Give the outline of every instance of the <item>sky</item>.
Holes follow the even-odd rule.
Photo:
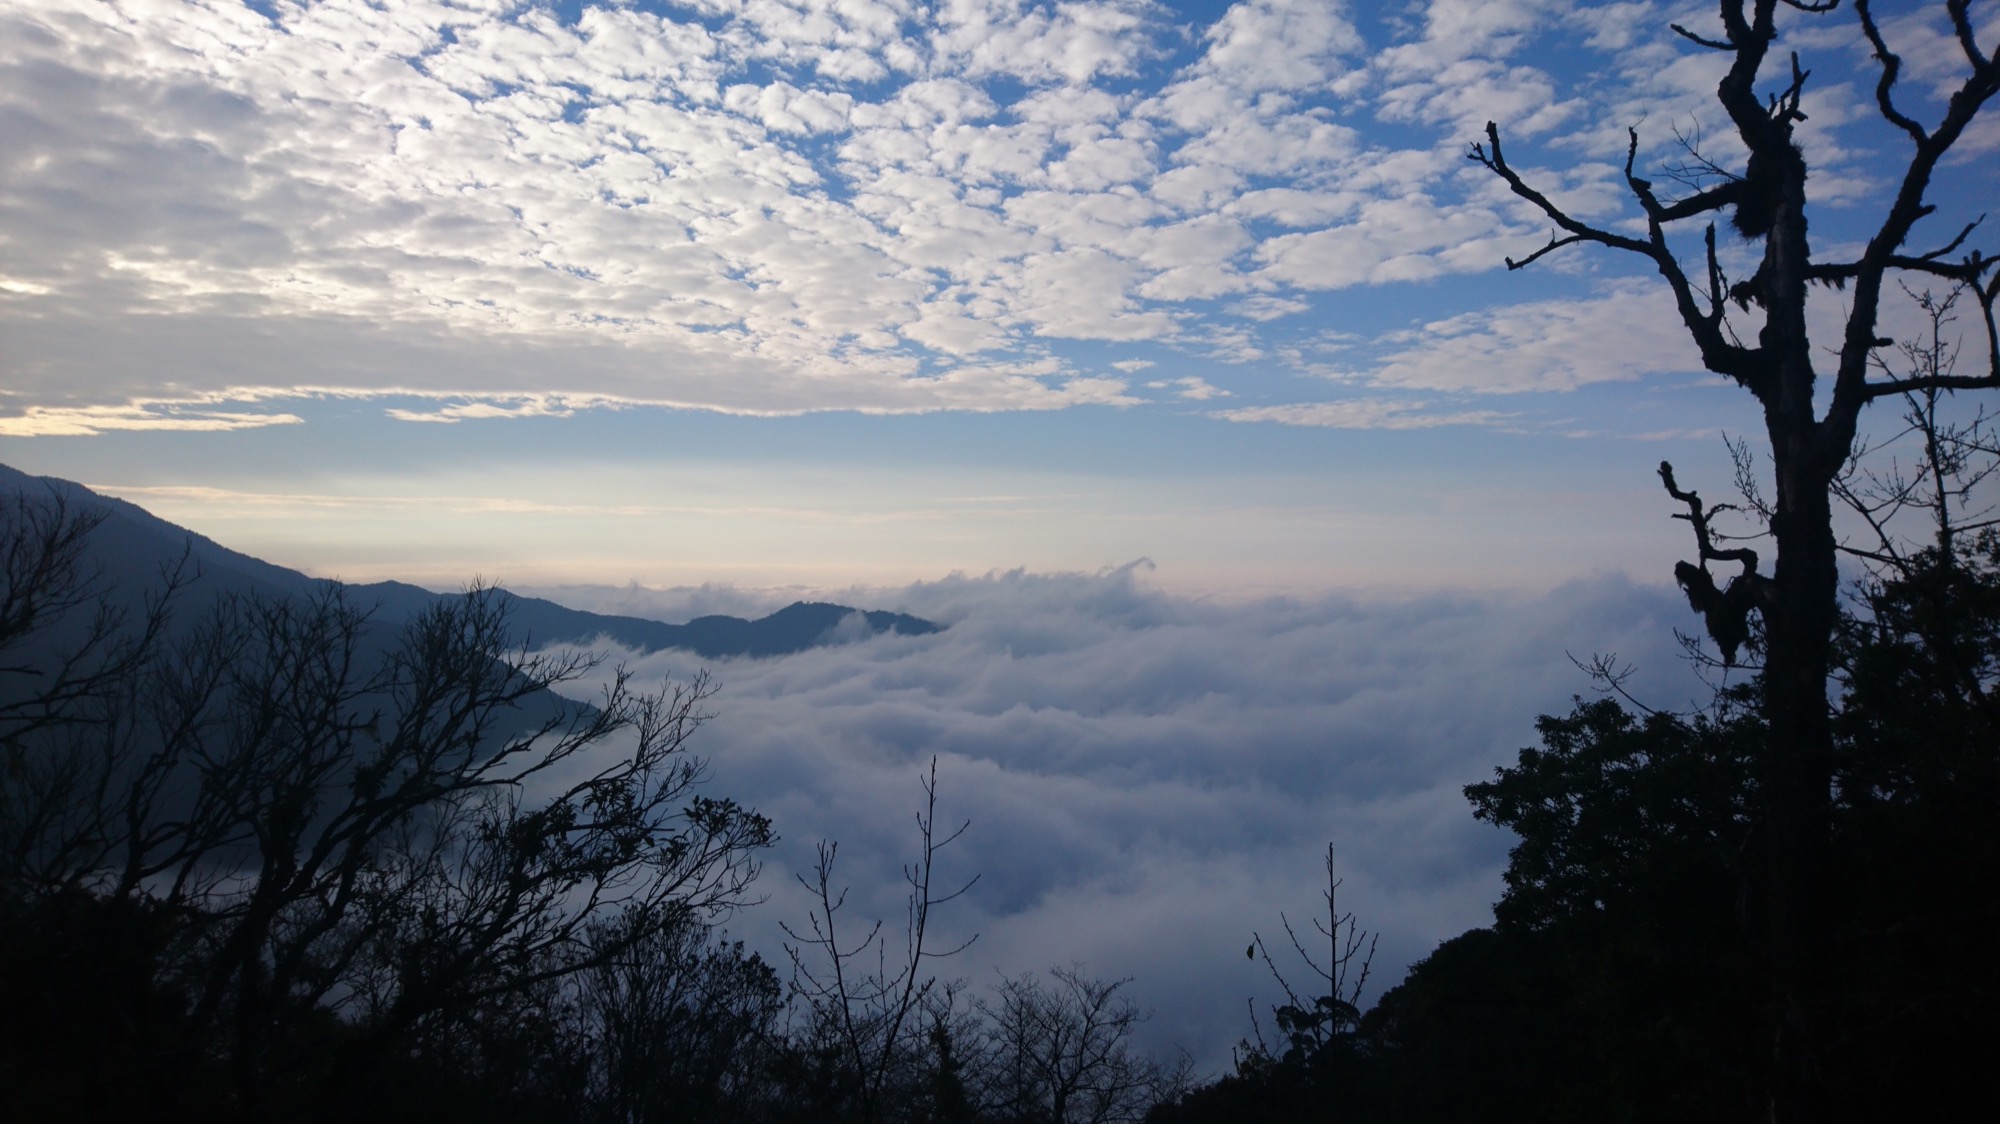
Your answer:
[[[1471,821],[1459,792],[1532,739],[1532,718],[1589,686],[1564,655],[1619,651],[1672,706],[1700,688],[1673,659],[1671,565],[1690,548],[1653,471],[1662,458],[1713,499],[1731,480],[1723,438],[1759,430],[1748,395],[1702,372],[1654,276],[1617,256],[1574,248],[1511,272],[1549,227],[1466,154],[1494,120],[1514,166],[1582,219],[1637,230],[1620,171],[1632,129],[1638,168],[1666,189],[1696,153],[1727,165],[1739,151],[1711,102],[1722,62],[1668,29],[1713,30],[1711,6],[1506,0],[1111,2],[770,0],[611,3],[0,0],[0,463],[82,482],[259,557],[321,576],[457,587],[478,577],[583,606],[660,614],[771,608],[802,594],[937,616],[950,631],[717,669],[716,784],[774,812],[790,848],[832,835],[878,890],[930,753],[976,823],[966,855],[987,877],[967,907],[991,971],[1031,968],[1069,948],[1105,973],[1139,976],[1160,1030],[1234,1038],[1246,981],[1205,964],[1313,900],[1323,846],[1333,840],[1365,921],[1385,931],[1385,975],[1485,915],[1507,842]],[[1869,54],[1847,5],[1826,16],[1781,10],[1782,47],[1801,52],[1816,253],[1851,253],[1891,190],[1908,142],[1875,115]],[[1957,56],[1934,5],[1881,4],[1907,107],[1934,118]],[[1937,173],[1920,243],[1941,244],[1992,199],[2000,115],[1987,114]],[[1828,339],[1845,295],[1823,290],[1809,314]],[[1724,268],[1746,276],[1751,248],[1723,235]],[[1982,43],[2000,37],[2000,4],[1977,3]],[[1891,303],[1886,332],[1908,337],[1911,309]]]
[[[104,488],[271,560],[353,580],[799,584],[911,581],[1015,567],[1089,572],[1149,557],[1172,588],[1269,593],[1355,587],[1544,589],[1583,572],[1648,570],[1672,541],[1651,470],[1660,457],[1716,463],[1722,434],[1757,428],[1744,396],[1700,373],[1655,284],[1629,261],[1572,251],[1511,274],[1502,262],[1540,246],[1548,227],[1465,155],[1490,118],[1502,126],[1512,160],[1577,214],[1612,226],[1632,221],[1617,167],[1631,126],[1646,169],[1685,162],[1684,139],[1727,163],[1733,143],[1709,104],[1720,60],[1667,30],[1713,23],[1701,6],[1449,0],[1400,4],[769,0],[591,4],[0,0],[0,460]],[[1787,38],[1813,66],[1801,136],[1813,169],[1821,252],[1857,241],[1904,142],[1873,119],[1866,56],[1849,12],[1810,19],[1787,10]],[[1913,106],[1935,97],[1954,57],[1933,12],[1886,12]],[[1942,175],[1928,237],[1977,206],[2000,132],[1989,115]]]

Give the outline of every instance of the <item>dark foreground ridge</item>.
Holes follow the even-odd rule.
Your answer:
[[[550,600],[501,593],[515,643],[527,646],[608,643],[636,651],[687,650],[707,659],[773,657],[879,634],[924,635],[942,631],[941,625],[909,614],[877,610],[863,611],[832,603],[799,601],[757,621],[722,615],[703,616],[682,624],[571,609]],[[311,595],[333,584],[235,551],[129,503],[66,480],[33,476],[0,464],[0,492],[57,496],[75,512],[101,511],[106,516],[91,538],[88,563],[115,588],[136,592],[156,585],[162,570],[173,567],[185,552],[198,576],[184,593],[184,603],[201,606],[224,595],[254,595],[269,599]],[[350,602],[373,607],[376,623],[394,625],[409,621],[436,602],[464,594],[442,594],[400,581],[347,585]]]

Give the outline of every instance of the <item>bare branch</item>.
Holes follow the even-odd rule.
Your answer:
[[[2000,375],[1980,375],[1976,376],[1919,376],[1885,382],[1867,383],[1862,390],[1863,399],[1870,401],[1884,396],[1932,390],[1971,390],[2000,388]]]
[[[1985,216],[1983,213],[1980,217],[1966,224],[1958,234],[1945,246],[1920,256],[1921,260],[1928,261],[1933,261],[1956,251],[1976,228],[1983,223]]]
[[[1708,38],[1693,32],[1679,24],[1675,23],[1669,25],[1670,29],[1685,38],[1701,46],[1712,49],[1724,51],[1734,51],[1737,47],[1733,42]]]
[[[1874,278],[1879,292],[1879,280],[1887,270],[1899,270],[1968,285],[1984,280],[1984,275],[1993,268],[1996,259],[1984,257],[1976,250],[1956,263],[1936,260],[1950,252],[1965,235],[1961,234],[1951,246],[1918,256],[1888,254],[1875,261],[1864,261],[1812,264],[1806,271],[1807,280],[1840,288],[1857,279]],[[1922,210],[1925,216],[1936,209],[1927,205]],[[1875,343],[1876,348],[1887,343]]]
[[[1958,41],[1969,63],[1976,69],[1991,66],[1991,60],[1978,47],[1968,14],[1969,0],[1948,0],[1946,7]]]
[[[1670,462],[1661,461],[1658,473],[1671,497],[1687,505],[1688,513],[1674,517],[1690,522],[1695,531],[1702,561],[1735,561],[1743,564],[1746,573],[1754,573],[1758,563],[1757,553],[1747,548],[1719,549],[1714,546],[1709,520],[1710,512],[1696,493],[1678,489]],[[1718,505],[1714,510],[1727,510],[1729,505]]]
[[[1620,663],[1615,653],[1598,653],[1586,662],[1565,651],[1566,658],[1599,685],[1596,689],[1603,693],[1614,693],[1639,712],[1649,715],[1662,713],[1636,697],[1627,690],[1625,684],[1636,671],[1636,667]]]
[[[1542,193],[1527,184],[1505,160],[1496,123],[1489,121],[1486,127],[1487,144],[1472,144],[1468,157],[1502,177],[1514,193],[1532,204],[1559,227],[1575,237],[1568,241],[1589,241],[1652,257],[1652,247],[1646,243],[1584,224],[1567,215]]]
[[[814,879],[799,878],[819,903],[808,917],[811,935],[803,935],[783,921],[780,927],[798,944],[785,947],[793,967],[795,990],[807,999],[820,1032],[830,1037],[857,1079],[861,1119],[874,1121],[894,1067],[911,1049],[912,1015],[928,1003],[938,981],[925,973],[925,961],[955,955],[971,945],[977,934],[945,952],[929,948],[931,910],[964,894],[979,879],[976,875],[954,890],[943,894],[932,889],[937,853],[963,834],[970,821],[940,839],[936,831],[937,763],[935,756],[922,783],[927,800],[915,818],[921,842],[919,858],[902,868],[908,891],[905,943],[893,970],[876,920],[860,942],[844,948],[837,938],[836,924],[846,893],[831,890],[836,844],[822,842]],[[878,966],[871,972],[860,971],[854,962],[873,945]],[[818,970],[804,951],[808,948],[817,949]]]
[[[1549,253],[1559,248],[1586,240],[1585,235],[1575,234],[1564,237],[1558,237],[1552,233],[1550,242],[1527,257],[1519,260],[1509,257],[1504,258],[1506,266],[1510,271],[1524,268]]]
[[[1696,493],[1678,488],[1670,462],[1661,462],[1658,472],[1671,497],[1687,505],[1688,512],[1674,516],[1692,524],[1699,546],[1699,563],[1677,562],[1674,574],[1694,610],[1704,616],[1709,634],[1723,651],[1725,666],[1733,666],[1737,652],[1752,636],[1748,615],[1760,606],[1768,580],[1757,573],[1758,553],[1748,548],[1718,549],[1708,521],[1713,512],[1728,509],[1726,504],[1708,510]],[[1711,561],[1737,561],[1742,567],[1741,573],[1720,589],[1706,564]]]
[[[1975,251],[1957,266],[1899,253],[1917,222],[1936,209],[1923,200],[1934,170],[1983,107],[2000,89],[2000,60],[1982,55],[1949,98],[1943,118],[1928,133],[1894,108],[1888,93],[1900,64],[1881,37],[1866,0],[1856,0],[1863,28],[1885,69],[1878,85],[1878,104],[1885,116],[1911,136],[1915,147],[1893,204],[1851,274],[1856,293],[1842,346],[1832,402],[1821,437],[1826,444],[1843,446],[1852,439],[1860,409],[1882,393],[1866,383],[1870,352],[1880,345],[1874,329],[1884,272],[1898,268],[1971,283],[1990,319],[1991,302],[1981,279],[1992,263]],[[1989,326],[1989,340],[2000,344],[2000,337]],[[2000,376],[2000,354],[1995,354],[1994,373]],[[2000,289],[2000,274],[1993,285]]]

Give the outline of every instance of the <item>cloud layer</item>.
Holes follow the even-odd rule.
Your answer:
[[[1391,982],[1438,941],[1488,919],[1508,839],[1473,821],[1460,791],[1530,742],[1535,714],[1560,709],[1589,683],[1563,655],[1613,651],[1642,668],[1633,687],[1665,705],[1684,705],[1698,687],[1675,658],[1671,628],[1689,623],[1677,594],[1609,579],[1576,582],[1537,598],[1434,597],[1369,603],[1344,597],[1228,603],[1157,593],[1137,565],[1095,575],[987,574],[889,590],[835,591],[849,602],[923,613],[952,626],[933,637],[883,637],[770,661],[723,661],[710,668],[722,688],[698,746],[714,761],[714,788],[772,814],[784,839],[760,886],[771,899],[731,924],[775,951],[779,920],[802,921],[807,907],[791,876],[809,867],[817,840],[835,839],[854,914],[900,922],[899,867],[911,858],[922,768],[938,757],[942,818],[972,826],[943,858],[944,871],[980,882],[938,922],[953,942],[978,932],[978,944],[942,970],[973,981],[1080,960],[1099,975],[1136,977],[1135,994],[1158,1013],[1147,1034],[1156,1048],[1179,1042],[1214,1067],[1246,1027],[1242,1001],[1270,989],[1241,951],[1253,930],[1277,934],[1280,910],[1297,919],[1316,908],[1325,844],[1332,842],[1342,876],[1341,903],[1383,936],[1376,979]],[[754,611],[755,597],[714,588],[651,596],[645,590],[602,591],[602,607]],[[633,660],[642,678],[693,671],[686,657],[668,653]]]
[[[1334,294],[1485,272],[1544,237],[1543,224],[1463,160],[1463,142],[1496,117],[1565,203],[1594,218],[1616,214],[1622,127],[1650,114],[1649,153],[1706,111],[1714,60],[1672,39],[1664,8],[1632,2],[1571,15],[1569,5],[1431,0],[1416,23],[1376,23],[1327,0],[1243,0],[1203,27],[1147,0],[1047,4],[1024,0],[730,0],[580,7],[573,18],[507,0],[327,1],[247,7],[231,0],[53,0],[0,13],[0,321],[13,341],[0,427],[19,434],[284,423],[284,396],[422,394],[441,406],[397,415],[430,422],[645,402],[740,412],[1020,410],[1187,400],[1185,381],[1135,385],[1123,365],[1163,355],[1288,362],[1342,314]],[[1504,329],[1450,331],[1442,349],[1375,339],[1377,357],[1344,367],[1347,400],[1381,389],[1394,403],[1336,402],[1314,416],[1341,424],[1479,424],[1493,417],[1454,398],[1495,388],[1461,372],[1501,355],[1501,390],[1552,389],[1633,375],[1600,340],[1634,297],[1584,288],[1567,304],[1456,312]],[[1820,182],[1865,187],[1869,174],[1841,129],[1866,106],[1834,65],[1855,60],[1829,39],[1829,78],[1815,85],[1810,155]],[[1553,375],[1530,373],[1538,354],[1571,337],[1585,341]],[[1685,348],[1666,347],[1644,373],[1687,367]],[[1913,42],[1935,29],[1897,26]]]

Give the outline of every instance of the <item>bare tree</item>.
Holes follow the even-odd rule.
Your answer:
[[[1285,1050],[1275,1054],[1264,1038],[1253,1001],[1251,1012],[1256,1055],[1294,1065],[1310,1065],[1330,1044],[1359,1030],[1361,1003],[1379,936],[1360,930],[1352,912],[1341,914],[1337,902],[1338,879],[1333,848],[1329,843],[1326,856],[1325,921],[1311,920],[1318,937],[1327,943],[1324,965],[1306,948],[1288,917],[1281,913],[1281,922],[1293,952],[1317,980],[1303,996],[1280,970],[1261,934],[1255,933],[1247,952],[1252,959],[1261,959],[1288,1001],[1271,1012]]]
[[[1624,176],[1645,223],[1642,237],[1578,221],[1508,163],[1495,124],[1469,154],[1557,227],[1547,245],[1508,267],[1521,268],[1562,247],[1587,242],[1638,256],[1660,274],[1706,367],[1751,392],[1763,410],[1774,480],[1769,522],[1778,557],[1768,575],[1746,550],[1736,606],[1759,615],[1763,641],[1761,687],[1770,728],[1763,815],[1767,858],[1762,901],[1764,940],[1770,962],[1772,1058],[1768,1087],[1773,1118],[1784,1123],[1824,1116],[1818,1025],[1828,969],[1819,941],[1830,904],[1824,877],[1829,836],[1832,739],[1827,687],[1840,594],[1832,511],[1834,485],[1855,446],[1861,409],[1876,399],[1937,390],[2000,387],[2000,337],[1993,312],[2000,285],[1993,258],[1968,247],[1978,222],[1912,250],[1919,223],[1937,208],[1925,198],[1936,169],[2000,88],[2000,58],[1978,42],[1970,0],[1947,0],[1941,7],[1958,54],[1958,75],[1939,119],[1923,124],[1897,100],[1902,63],[1865,0],[1854,0],[1859,31],[1880,67],[1873,95],[1880,118],[1906,142],[1908,157],[1863,251],[1853,260],[1815,261],[1808,238],[1809,175],[1794,135],[1809,74],[1796,54],[1767,96],[1757,79],[1779,40],[1779,7],[1810,16],[1832,12],[1839,0],[1718,0],[1720,32],[1703,34],[1675,25],[1673,30],[1702,49],[1725,53],[1731,62],[1716,94],[1746,152],[1740,173],[1701,160],[1721,181],[1668,203],[1636,169],[1639,135],[1631,131]],[[1983,318],[1989,360],[1984,370],[1878,377],[1879,315],[1884,286],[1898,276],[1933,278],[1968,288]],[[1822,349],[1811,340],[1806,313],[1808,286],[1815,283],[1843,286],[1850,295],[1822,414],[1814,406]],[[1736,233],[1762,246],[1757,269],[1732,283],[1716,250],[1715,217],[1726,212]],[[1692,274],[1668,237],[1690,219],[1703,225],[1701,258]],[[1714,620],[1712,593],[1713,581],[1690,596]],[[1716,558],[1704,542],[1702,565],[1682,564],[1684,580]],[[1662,473],[1674,498],[1694,504]]]
[[[1870,537],[1861,545],[1843,540],[1841,550],[1882,574],[1907,578],[1914,564],[1913,554],[1931,550],[1943,564],[1950,565],[1964,538],[2000,525],[1985,485],[2000,471],[2000,433],[1995,432],[1993,417],[1982,403],[1969,414],[1951,409],[1950,390],[1936,385],[1936,379],[1954,374],[1962,345],[1950,329],[1967,288],[1959,284],[1940,297],[1928,289],[1907,293],[1926,320],[1922,339],[1897,341],[1898,364],[1878,357],[1878,368],[1886,375],[1918,384],[1903,395],[1900,428],[1885,438],[1858,441],[1847,470],[1833,482],[1834,495],[1866,524]],[[1920,516],[1928,526],[1922,535],[1910,535],[1900,528],[1908,515]],[[1911,444],[1916,446],[1910,458],[1891,454],[1885,466],[1878,455]]]
[[[161,600],[128,621],[82,568],[90,521],[45,507],[27,526],[39,535],[9,587],[12,639],[32,639],[50,607],[83,622],[65,630],[101,656],[80,660],[75,644],[17,644],[19,678],[39,686],[7,730],[8,768],[0,772],[6,907],[16,917],[68,901],[122,903],[151,922],[159,988],[177,997],[177,1048],[190,1060],[226,1065],[242,1112],[267,1111],[271,1061],[315,1012],[340,1020],[329,1080],[360,1095],[383,1062],[493,1005],[613,960],[663,925],[724,910],[741,900],[771,829],[764,817],[699,792],[706,768],[685,746],[705,718],[706,680],[640,693],[621,670],[591,705],[566,701],[550,691],[593,668],[591,656],[537,656],[511,648],[503,598],[487,588],[437,602],[384,644],[338,585],[302,601],[228,597],[172,644],[159,643]]]
[[[858,940],[844,934],[842,914],[847,891],[833,884],[837,843],[821,842],[813,877],[797,876],[816,901],[805,934],[781,923],[793,943],[785,947],[793,968],[793,994],[807,1005],[809,1043],[831,1052],[836,1085],[850,1085],[853,1117],[867,1124],[886,1118],[893,1081],[915,1074],[927,1040],[948,1014],[956,988],[928,973],[928,961],[955,955],[971,945],[976,936],[943,950],[931,946],[931,911],[962,896],[979,879],[976,875],[949,892],[934,885],[938,852],[962,836],[970,821],[943,835],[937,830],[937,763],[934,757],[922,784],[927,800],[915,819],[921,841],[920,856],[902,871],[908,888],[906,924],[901,954],[892,961],[880,919],[869,924]]]
[[[6,768],[20,767],[23,741],[48,728],[96,721],[107,696],[117,693],[158,649],[173,598],[194,576],[186,553],[163,570],[156,585],[143,591],[117,591],[87,556],[91,537],[107,516],[103,510],[74,506],[64,492],[49,484],[39,491],[13,490],[0,497],[0,748],[10,755]]]
[[[1181,1093],[1188,1084],[1188,1059],[1169,1069],[1137,1050],[1130,1038],[1145,1014],[1122,992],[1129,979],[1107,980],[1091,978],[1075,965],[1050,970],[1048,984],[1029,974],[1001,980],[994,999],[975,1003],[987,1022],[986,1099],[993,1118],[1020,1124],[1109,1124],[1141,1120],[1152,1107]]]

